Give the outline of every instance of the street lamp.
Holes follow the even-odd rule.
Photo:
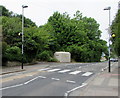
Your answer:
[[[24,49],[24,8],[25,8],[29,7],[25,5],[22,5],[22,70],[23,68],[23,61]]]
[[[109,42],[108,40],[109,44],[109,57],[108,60],[109,58],[108,65],[108,72],[111,72],[110,68],[111,70],[110,65],[110,29],[108,33],[109,33]],[[104,10],[109,10],[109,30],[110,28],[110,13],[111,7],[106,7],[108,8],[104,8]]]

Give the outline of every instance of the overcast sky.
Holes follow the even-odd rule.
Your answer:
[[[109,6],[111,6],[111,23],[114,18],[117,12],[118,8],[118,3],[120,0],[0,0],[0,4],[3,5],[8,9],[13,12],[18,14],[22,14],[22,5],[28,5],[28,8],[24,9],[25,11],[24,15],[28,18],[29,18],[37,24],[38,26],[43,25],[46,23],[47,23],[48,18],[56,11],[60,12],[61,13],[67,12],[72,18],[73,16],[73,15],[78,9],[83,15],[84,16],[91,17],[95,19],[100,25],[100,29],[103,33],[102,34],[102,39],[108,41],[108,34],[106,29],[108,28],[109,22],[109,11],[102,10],[105,8]]]

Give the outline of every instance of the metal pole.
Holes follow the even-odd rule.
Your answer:
[[[109,33],[108,31],[109,35],[109,40],[108,41],[109,45],[108,48],[109,46],[108,53],[109,51],[108,63],[108,72],[111,72],[110,68],[111,70],[110,66],[111,68],[110,63],[110,32],[111,34],[110,30],[111,32],[110,27],[110,13],[111,7],[106,7],[108,8],[104,8],[104,10],[109,10],[109,31],[108,29]]]
[[[22,5],[22,64],[21,68],[23,69],[23,62],[24,50],[24,7]]]
[[[111,72],[111,66],[110,66],[110,32],[109,32],[109,72]],[[109,9],[109,28],[110,28],[110,10],[111,8]],[[111,31],[111,30],[110,30]]]
[[[111,66],[110,57],[110,32],[109,33],[109,64],[108,62],[109,65],[108,72],[111,72],[111,68],[110,64]],[[109,8],[109,29],[110,29],[110,9],[112,8]],[[112,31],[110,30],[108,30],[110,31]]]

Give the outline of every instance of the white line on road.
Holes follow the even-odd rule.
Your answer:
[[[19,85],[8,86],[10,87],[1,88],[0,90],[3,90],[16,87],[24,85],[22,84],[17,84]]]
[[[61,79],[56,78],[52,78],[50,79],[59,81]]]
[[[45,79],[47,77],[42,76],[39,76],[39,78]]]
[[[81,75],[84,76],[89,76],[94,73],[90,72],[87,72]]]
[[[68,91],[63,95],[67,97],[70,93],[74,91],[87,85],[87,83],[81,83],[83,84],[79,86],[75,88],[74,88],[71,90]]]
[[[40,76],[36,77],[24,83],[25,84],[27,84],[37,79],[38,78],[40,78],[38,77]]]
[[[81,68],[81,66],[78,67]]]
[[[71,83],[77,83],[75,81],[67,80],[66,81],[66,82]]]
[[[81,73],[80,72],[82,71],[75,71],[73,72],[68,73],[74,75]]]
[[[51,69],[53,70],[48,70],[48,72],[52,72],[57,71],[62,69]]]
[[[39,77],[36,77],[22,84],[15,85],[3,88],[0,88],[0,90],[3,90],[11,88],[17,87],[21,86],[25,84],[25,85],[39,78],[41,78],[45,79],[47,77],[41,76],[37,76]]]
[[[67,69],[66,70],[58,71],[58,73],[63,73],[71,71]]]

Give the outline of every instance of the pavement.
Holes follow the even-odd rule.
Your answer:
[[[99,74],[93,79],[89,82],[87,86],[80,92],[80,96],[118,96],[119,92],[118,87],[119,87],[118,82],[119,81],[118,77],[120,74],[118,74],[118,68],[114,68],[116,69],[112,70],[112,72],[108,73],[108,70],[106,70]],[[120,96],[118,97],[119,98],[120,98]]]
[[[87,82],[87,86],[86,86],[82,89],[75,91],[80,93],[77,96],[118,96],[118,98],[120,98],[119,93],[120,95],[119,90],[120,85],[118,83],[120,82],[118,82],[120,78],[119,79],[120,73],[119,75],[120,69],[118,66],[114,66],[111,68],[111,72],[109,73],[107,69],[107,68],[102,71],[102,72],[98,74],[94,77],[92,77],[89,81],[85,81]],[[6,74],[14,72],[29,70],[33,70],[34,67],[36,69],[39,68],[49,67],[51,65],[55,66],[59,64],[57,63],[39,63],[38,65],[41,65],[37,67],[29,66],[24,66],[24,70],[21,70],[20,67],[15,67],[10,69],[6,69],[6,68],[2,70],[2,74]],[[70,96],[76,96],[75,93],[76,94],[74,91],[73,95],[71,92]],[[64,64],[68,64],[66,63],[61,63]],[[37,66],[37,63],[36,65]]]
[[[23,68],[23,70],[21,66],[7,67],[1,67],[2,70],[0,70],[0,75],[2,75],[12,73],[24,71],[31,70],[35,69],[42,68],[50,67],[51,65],[54,66],[58,64],[58,63],[48,62],[38,62],[38,63],[30,65],[26,64],[24,64]],[[67,64],[65,63],[59,63],[59,66],[61,64]],[[35,66],[35,67],[34,68],[34,66]]]

